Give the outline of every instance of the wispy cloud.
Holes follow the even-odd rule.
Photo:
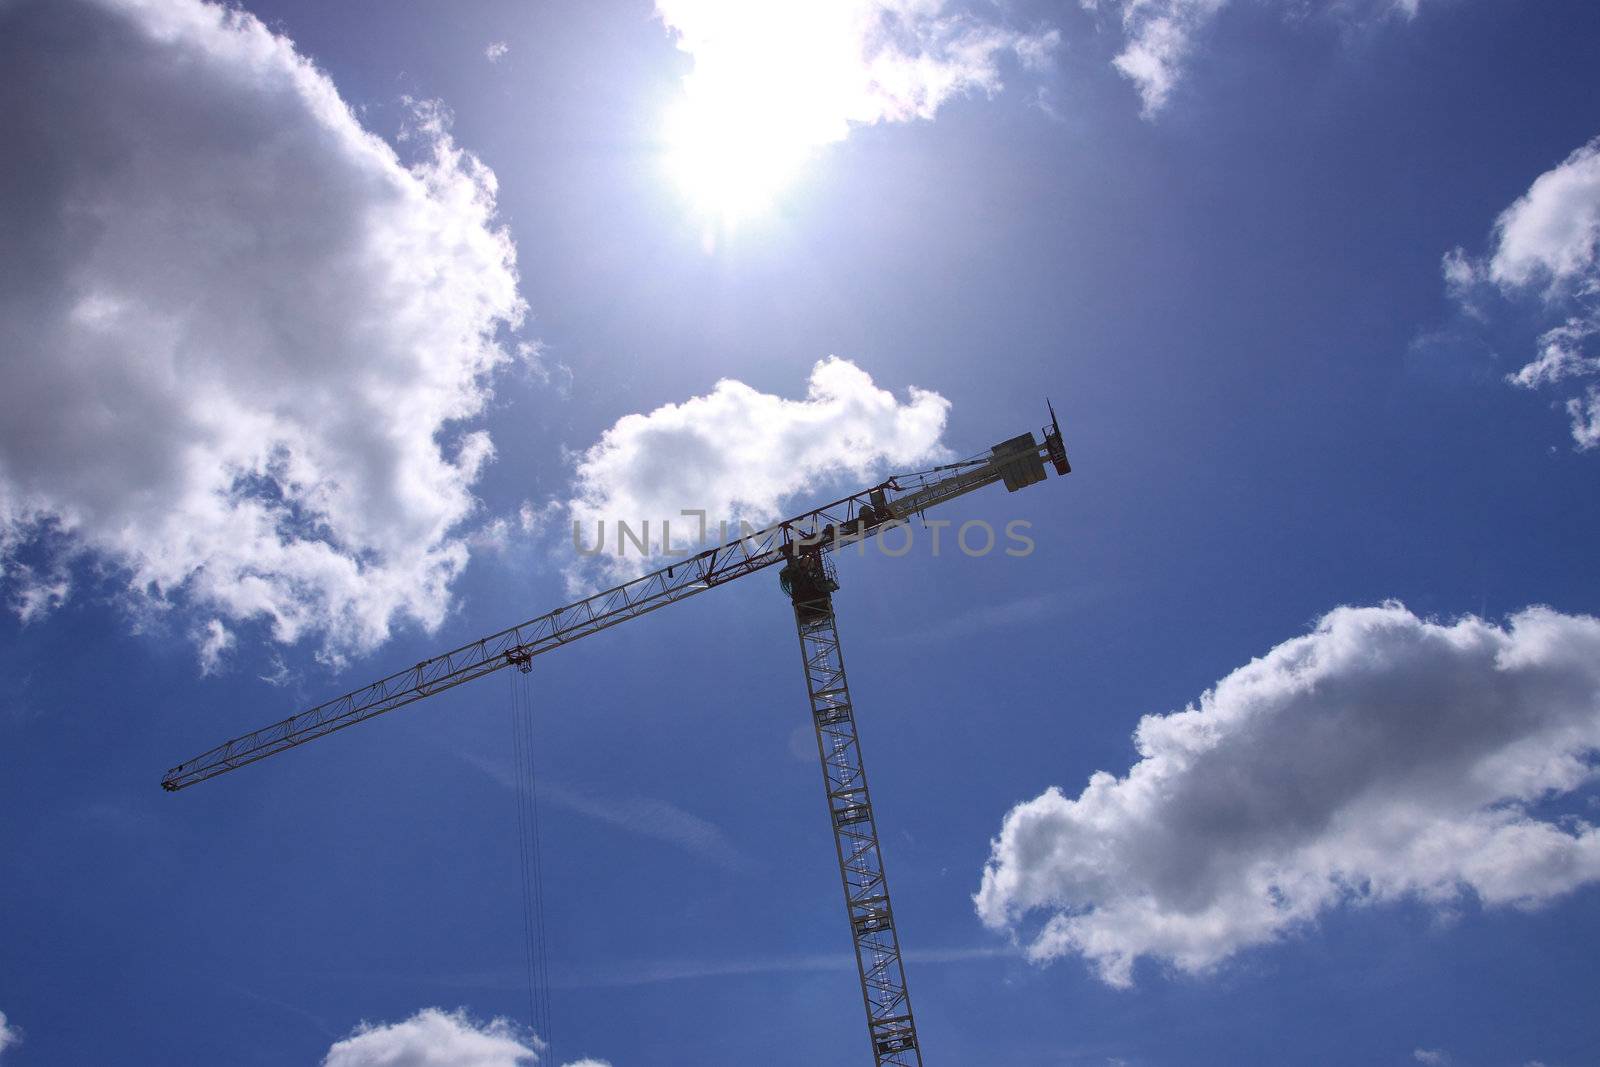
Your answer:
[[[297,1004],[256,991],[225,979],[210,976],[205,980],[219,983],[252,1002],[274,1008],[304,1021],[324,1037],[332,1038],[338,1036],[333,1028],[319,1015]]]
[[[197,646],[201,673],[207,676],[216,674],[221,669],[225,655],[234,647],[236,641],[235,636],[220,619],[213,618],[208,621],[202,629],[191,635]]]
[[[619,961],[613,964],[587,968],[569,975],[561,984],[575,988],[600,988],[645,985],[712,978],[809,972],[852,971],[856,968],[854,957],[846,952],[734,960],[696,960],[688,959]],[[1021,956],[1016,950],[1007,947],[986,946],[969,948],[908,951],[903,954],[909,964],[934,965],[964,963],[980,960]]]
[[[999,604],[977,608],[942,619],[932,625],[896,632],[891,638],[898,642],[920,643],[930,641],[949,641],[968,637],[994,629],[1037,622],[1050,617],[1061,610],[1062,600],[1058,594],[1046,593],[1019,598]]]
[[[1122,47],[1112,65],[1138,89],[1146,118],[1153,118],[1167,106],[1175,90],[1186,75],[1189,63],[1208,27],[1230,0],[1079,0],[1084,9],[1112,11],[1118,19],[1123,37]],[[1421,0],[1345,0],[1326,6],[1335,17],[1365,21],[1397,15],[1407,18],[1416,16]],[[1284,2],[1285,13],[1298,14],[1304,10],[1303,4]]]
[[[852,972],[856,966],[853,956],[845,950],[840,952],[731,959],[622,959],[600,963],[580,961],[552,977],[552,988],[598,989],[660,984],[715,978],[813,972]],[[1019,950],[1003,944],[971,947],[905,951],[904,958],[910,964],[921,966],[957,965],[990,960],[1022,958]],[[445,975],[429,974],[428,981],[446,987],[462,989],[519,987],[526,979],[523,971],[509,967]],[[408,976],[391,974],[337,973],[326,977],[357,981],[393,981],[402,985],[413,980]]]
[[[561,786],[547,786],[544,792],[551,802],[564,809],[616,827],[670,844],[728,869],[746,869],[750,864],[738,851],[722,829],[715,824],[661,799],[646,797],[601,797],[583,794]]]
[[[750,869],[751,863],[736,847],[720,827],[665,800],[642,796],[604,797],[580,791],[565,785],[541,782],[539,786],[540,799],[561,809],[632,833],[668,844],[728,870]],[[507,789],[517,789],[518,783],[511,765],[464,753],[460,757]]]

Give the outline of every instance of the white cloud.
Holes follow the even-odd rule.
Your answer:
[[[1001,87],[1001,59],[1009,53],[1025,65],[1042,67],[1059,39],[1054,31],[1026,33],[950,8],[943,0],[819,0],[807,4],[783,0],[657,0],[657,14],[694,63],[668,124],[672,168],[702,209],[734,218],[762,207],[815,151],[845,139],[853,126],[931,119],[949,98],[975,92],[994,95]]]
[[[1113,62],[1118,71],[1134,83],[1140,94],[1144,113],[1151,117],[1166,105],[1191,51],[1196,34],[1225,4],[1227,0],[1127,0],[1122,6],[1122,21],[1126,43]]]
[[[1513,385],[1530,390],[1572,379],[1600,376],[1600,358],[1584,350],[1600,332],[1600,138],[1595,138],[1534,180],[1527,192],[1501,213],[1494,225],[1490,251],[1479,259],[1458,248],[1445,255],[1442,267],[1448,292],[1471,317],[1485,319],[1490,296],[1537,306],[1535,317],[1548,323],[1538,338],[1536,357],[1506,379]],[[1573,441],[1581,452],[1600,446],[1600,391],[1590,384],[1583,395],[1565,401]]]
[[[512,534],[512,525],[506,517],[497,516],[468,534],[465,541],[474,552],[505,552],[509,547]]]
[[[662,519],[671,523],[674,546],[681,548],[697,539],[697,520],[681,516],[683,510],[705,510],[711,539],[719,522],[747,521],[758,526],[782,517],[782,504],[831,480],[848,476],[852,490],[886,467],[903,467],[946,455],[940,441],[950,404],[940,394],[912,387],[903,403],[853,363],[832,356],[813,365],[804,399],[792,400],[758,391],[742,382],[723,378],[709,394],[620,419],[578,458],[568,516],[577,522],[585,549],[595,546],[600,522],[605,522],[607,558],[613,574],[639,563],[639,553],[630,547],[627,563],[618,558],[616,524],[620,519],[636,532],[648,520],[652,542],[659,544]]]
[[[0,526],[0,576],[6,579],[10,587],[10,605],[21,622],[27,623],[43,617],[65,602],[71,591],[71,580],[66,568],[56,561],[43,575],[30,565],[13,561],[7,562],[5,556],[12,546],[4,529]]]
[[[462,1012],[448,1013],[436,1008],[426,1008],[406,1021],[385,1025],[362,1024],[351,1036],[335,1043],[324,1058],[323,1067],[516,1067],[537,1062],[537,1054],[542,1045],[535,1037],[519,1035],[510,1021],[499,1019],[479,1025]]]
[[[559,518],[562,511],[560,502],[552,499],[536,506],[531,500],[524,500],[518,511],[518,524],[521,532],[531,537],[541,536],[554,520]]]
[[[1153,117],[1165,107],[1182,77],[1199,38],[1229,0],[1080,0],[1081,6],[1089,10],[1107,9],[1119,12],[1124,45],[1112,65],[1135,85],[1140,95],[1145,116]],[[1329,6],[1334,13],[1347,18],[1370,16],[1370,12],[1399,13],[1409,18],[1416,15],[1420,0],[1346,0]],[[1289,12],[1299,12],[1299,5],[1284,4]]]
[[[1593,291],[1596,285],[1596,258],[1600,251],[1600,137],[1573,152],[1565,161],[1538,177],[1524,195],[1503,212],[1495,224],[1496,246],[1488,264],[1490,278],[1504,287],[1544,286],[1549,294],[1569,285]]]
[[[1446,281],[1446,287],[1451,296],[1459,300],[1468,301],[1474,286],[1480,284],[1482,280],[1480,265],[1460,247],[1446,253],[1441,262],[1441,269]]]
[[[1511,383],[1529,389],[1571,378],[1600,373],[1600,358],[1584,356],[1581,346],[1584,341],[1600,332],[1600,322],[1588,322],[1574,318],[1561,325],[1546,331],[1539,339],[1539,354],[1537,358],[1507,378]]]
[[[533,1035],[520,1033],[512,1023],[502,1018],[479,1024],[462,1011],[446,1012],[437,1008],[426,1008],[404,1022],[384,1025],[361,1024],[351,1036],[335,1043],[324,1058],[322,1067],[516,1067],[537,1063],[545,1044]],[[568,1063],[564,1067],[611,1067],[606,1062],[588,1058]]]
[[[233,648],[236,642],[234,634],[218,619],[212,618],[196,635],[201,673],[206,676],[217,673],[221,666],[224,655]]]
[[[1337,608],[1314,629],[1228,675],[1187,709],[1143,718],[1134,734],[1140,758],[1122,778],[1098,771],[1075,800],[1053,788],[1007,814],[974,902],[987,925],[1018,934],[1029,913],[1040,912],[1043,927],[1022,938],[1035,961],[1078,953],[1111,985],[1128,985],[1136,959],[1150,957],[1192,973],[1204,972],[1241,950],[1277,940],[1335,906],[1415,899],[1448,910],[1469,893],[1486,906],[1533,907],[1600,878],[1600,830],[1575,816],[1554,817],[1536,808],[1594,781],[1600,736],[1600,620],[1530,607],[1501,627],[1470,617],[1448,625],[1424,620],[1392,602],[1377,608]]]
[[[410,140],[418,160],[410,166],[359,124],[329,79],[248,13],[191,0],[25,0],[0,7],[0,134],[11,160],[0,210],[8,250],[0,278],[0,349],[8,354],[7,382],[0,394],[0,566],[32,541],[59,560],[88,554],[124,578],[132,598],[145,605],[187,601],[230,623],[263,618],[283,643],[318,634],[327,654],[375,646],[398,620],[438,625],[469,550],[456,528],[477,506],[470,487],[494,451],[486,434],[463,427],[485,407],[490,373],[510,358],[496,337],[523,319],[512,243],[495,218],[495,176],[451,141],[441,108],[418,104]]]
[[[1413,1053],[1413,1058],[1419,1063],[1435,1067],[1447,1067],[1452,1061],[1449,1053],[1441,1049],[1432,1049],[1416,1048]]]
[[[509,53],[510,49],[509,45],[503,41],[496,41],[489,44],[484,51],[484,56],[492,63],[496,63],[503,58]]]
[[[4,1052],[7,1048],[12,1047],[21,1043],[21,1034],[17,1029],[10,1025],[4,1012],[0,1012],[0,1053]]]
[[[299,680],[299,676],[296,672],[292,672],[281,656],[274,654],[269,659],[269,669],[267,673],[256,675],[260,680],[277,688],[281,688]]]
[[[569,397],[573,375],[570,367],[561,361],[548,361],[546,347],[539,341],[522,341],[516,347],[517,360],[529,377],[545,385],[551,386],[563,399]]]
[[[1571,420],[1571,433],[1579,451],[1587,451],[1600,446],[1600,387],[1588,385],[1583,396],[1570,398],[1566,403],[1566,410]]]

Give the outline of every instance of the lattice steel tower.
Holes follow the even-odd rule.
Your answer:
[[[792,601],[838,861],[875,1060],[876,1064],[921,1067],[921,1057],[868,786],[831,598],[838,586],[831,561],[816,547],[798,552],[779,576]]]

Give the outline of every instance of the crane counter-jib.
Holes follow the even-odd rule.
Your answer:
[[[395,673],[267,727],[236,737],[169,770],[161,782],[166,791],[177,791],[512,665],[525,669],[533,657],[780,562],[802,551],[827,551],[873,537],[937,505],[998,481],[1013,491],[1044,479],[1047,459],[1061,475],[1070,471],[1052,412],[1052,426],[1045,429],[1042,444],[1030,433],[1011,439],[972,459],[893,479],[725,543]]]

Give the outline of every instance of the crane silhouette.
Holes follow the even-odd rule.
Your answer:
[[[533,657],[768,567],[779,566],[780,584],[792,604],[874,1061],[877,1067],[921,1067],[922,1059],[832,601],[839,584],[831,553],[901,526],[934,507],[997,482],[1014,492],[1045,480],[1047,460],[1059,476],[1071,471],[1053,406],[1041,440],[1029,431],[971,458],[900,476],[759,530],[743,530],[736,539],[425,661],[259,730],[231,739],[167,771],[162,788],[178,791],[510,666],[529,672]]]

